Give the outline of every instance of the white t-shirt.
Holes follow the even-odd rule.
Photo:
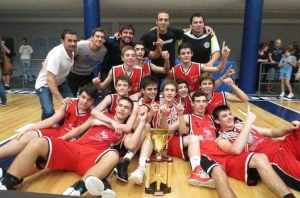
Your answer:
[[[61,44],[52,49],[48,54],[45,61],[44,60],[44,65],[37,78],[35,86],[35,89],[39,89],[40,87],[44,86],[48,87],[47,82],[47,73],[48,71],[56,75],[55,80],[56,86],[60,85],[66,80],[66,76],[69,74],[70,70],[74,63],[74,53],[72,53],[72,58],[69,57],[63,45]]]
[[[21,45],[19,51],[19,52],[21,55],[21,59],[29,59],[31,58],[30,55],[32,52],[33,54],[33,50],[31,46],[29,45]]]

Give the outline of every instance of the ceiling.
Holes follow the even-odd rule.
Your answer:
[[[172,21],[174,20],[178,22],[186,21],[193,12],[201,12],[211,22],[223,22],[230,21],[243,22],[245,4],[245,0],[160,0],[100,0],[101,22],[124,22],[128,21],[141,22],[146,22],[153,21],[158,11],[165,11],[169,13]],[[83,22],[83,0],[0,0],[0,22]],[[300,0],[290,0],[286,1],[278,0],[264,0],[264,8],[263,21],[272,23],[273,21],[284,23],[300,23]]]

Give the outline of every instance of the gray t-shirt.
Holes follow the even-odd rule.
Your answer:
[[[89,47],[89,43],[92,41],[79,41],[77,45],[77,48],[75,52],[74,64],[72,68],[71,67],[71,72],[76,74],[79,75],[90,75],[95,67],[99,65],[103,60],[104,57],[107,53],[107,49],[103,44],[101,47],[99,51],[92,51]]]

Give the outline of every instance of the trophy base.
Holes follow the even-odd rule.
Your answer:
[[[160,191],[157,191],[156,186],[156,182],[152,182],[154,183],[151,183],[149,188],[145,188],[145,193],[148,194],[153,194],[155,196],[162,196],[163,194],[170,193],[171,191],[171,187],[167,187],[167,185],[163,183],[160,184]]]

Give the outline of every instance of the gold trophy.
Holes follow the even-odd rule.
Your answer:
[[[148,194],[158,195],[160,196],[166,193],[170,193],[171,191],[171,182],[172,164],[173,160],[170,158],[162,154],[168,142],[172,137],[173,133],[163,129],[152,129],[146,134],[149,141],[150,141],[154,148],[156,154],[155,156],[151,156],[150,159],[146,159],[146,172],[145,193]],[[167,178],[166,183],[167,184],[163,183],[163,174],[160,173],[160,163],[164,163],[165,162],[169,163],[168,164],[167,169]],[[155,177],[155,181],[150,184],[150,168],[151,162],[155,162],[155,171],[156,169]]]

